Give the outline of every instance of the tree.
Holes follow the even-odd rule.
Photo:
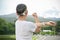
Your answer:
[[[57,21],[56,30],[57,33],[60,32],[60,21]]]
[[[0,19],[0,34],[15,34],[15,27],[13,23],[8,22],[1,18]]]

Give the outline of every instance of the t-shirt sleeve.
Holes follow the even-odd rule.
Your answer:
[[[30,23],[29,27],[29,31],[34,32],[35,32],[35,31],[37,27],[35,23]]]

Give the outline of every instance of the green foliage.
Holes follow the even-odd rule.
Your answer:
[[[55,35],[57,33],[53,31],[49,32],[40,32],[41,35],[47,35],[45,34],[50,35]]]
[[[32,39],[32,40],[36,40],[37,39],[34,35]]]
[[[46,26],[48,27],[42,27],[42,30],[52,30],[52,27],[50,26]]]
[[[14,34],[15,32],[15,28],[13,23],[10,23],[1,18],[0,19],[0,32],[1,36],[3,34]]]
[[[60,31],[60,21],[57,21],[56,29],[57,35]]]

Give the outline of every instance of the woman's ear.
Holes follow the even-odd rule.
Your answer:
[[[28,10],[26,10],[25,14],[27,15],[28,14]]]

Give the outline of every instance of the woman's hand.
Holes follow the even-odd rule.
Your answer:
[[[56,23],[52,21],[50,21],[46,23],[48,24],[46,25],[52,26],[56,26]]]
[[[37,13],[33,13],[32,15],[34,18],[38,18]]]

